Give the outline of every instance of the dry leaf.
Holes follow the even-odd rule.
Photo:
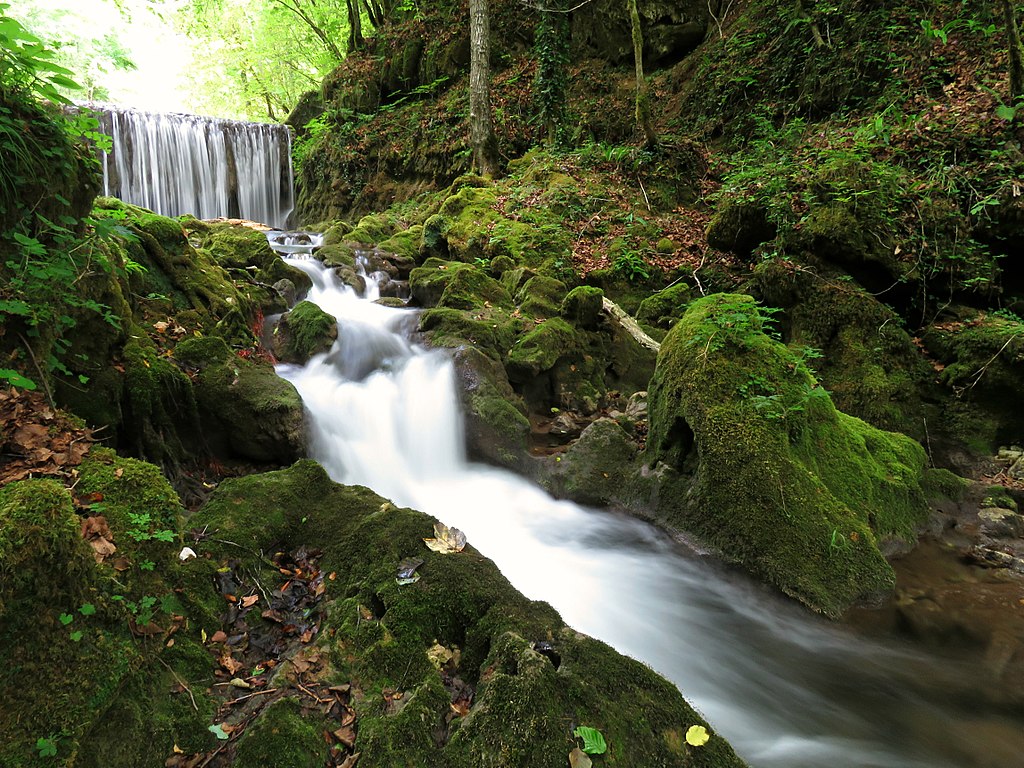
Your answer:
[[[247,608],[253,606],[259,600],[259,596],[254,594],[246,597],[242,598],[242,605]]]
[[[467,542],[465,534],[457,528],[451,528],[439,522],[434,525],[435,538],[427,538],[423,539],[424,543],[433,551],[443,554],[462,552]]]
[[[569,754],[569,762],[570,768],[592,768],[593,763],[589,756],[577,747],[572,750]]]

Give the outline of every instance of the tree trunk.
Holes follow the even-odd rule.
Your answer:
[[[362,18],[359,0],[347,0],[347,6],[349,22],[348,51],[351,52],[361,50],[365,47],[365,41],[362,35],[361,24]]]
[[[648,146],[653,147],[657,145],[658,141],[651,117],[649,95],[643,67],[643,39],[638,9],[636,0],[627,0],[630,19],[634,52],[636,85],[635,114],[638,129],[643,135]]]
[[[470,96],[470,140],[473,153],[474,168],[481,176],[492,177],[497,175],[499,166],[497,141],[492,121],[490,97],[490,74],[489,15],[488,0],[470,0],[470,41],[471,45]]]
[[[1004,15],[1009,51],[1009,63],[1010,95],[1014,101],[1024,95],[1024,57],[1019,29],[1016,18],[1012,0],[1001,0]]]

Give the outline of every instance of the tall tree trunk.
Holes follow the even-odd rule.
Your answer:
[[[361,23],[362,19],[359,0],[347,0],[347,7],[349,23],[348,50],[350,53],[354,51],[361,50],[365,47],[365,41],[362,35]]]
[[[488,0],[470,0],[470,42],[471,46],[470,95],[470,140],[473,153],[473,163],[476,170],[482,176],[493,177],[497,175],[499,167],[497,142],[492,121],[490,95],[490,44]]]
[[[638,9],[636,0],[627,0],[630,19],[634,52],[636,85],[635,114],[638,129],[644,136],[648,146],[653,147],[657,145],[658,141],[651,117],[649,93],[644,73],[643,62],[643,39]]]
[[[1015,100],[1024,95],[1024,52],[1022,52],[1022,43],[1012,0],[1001,0],[1005,22],[1009,51],[1009,70],[1011,99]]]

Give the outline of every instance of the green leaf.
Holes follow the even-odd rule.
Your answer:
[[[573,731],[574,736],[582,739],[584,744],[583,751],[588,754],[604,754],[607,750],[607,744],[601,732],[594,728],[586,726],[579,726]]]
[[[83,631],[75,631],[70,634],[70,639],[74,642],[81,642],[83,635]]]
[[[94,605],[90,603],[85,603],[79,608],[79,612],[84,616],[90,616],[96,614],[96,609]]]
[[[63,613],[59,616],[59,620],[62,625],[66,626],[70,624],[74,621],[74,616],[67,613]]]
[[[54,739],[40,737],[36,743],[36,748],[40,757],[52,757],[57,755],[57,746]]]
[[[220,724],[215,724],[208,727],[208,730],[214,734],[219,740],[228,740],[229,736],[223,729]]]
[[[1008,121],[1013,121],[1015,118],[1017,110],[1014,106],[1002,104],[996,108],[995,113],[1001,119]]]
[[[30,391],[35,390],[37,386],[34,381],[25,377],[15,370],[9,369],[0,369],[0,381],[5,380],[11,385],[17,387]]]

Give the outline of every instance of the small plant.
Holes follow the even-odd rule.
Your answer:
[[[54,757],[58,754],[58,738],[52,735],[49,737],[39,737],[35,743],[39,758]]]
[[[130,527],[126,534],[136,542],[143,542],[153,540],[171,543],[175,540],[175,533],[168,529],[155,529],[150,513],[140,513],[128,512]]]
[[[617,274],[632,282],[648,280],[651,276],[650,267],[642,255],[634,250],[624,249],[612,261],[612,271]]]

